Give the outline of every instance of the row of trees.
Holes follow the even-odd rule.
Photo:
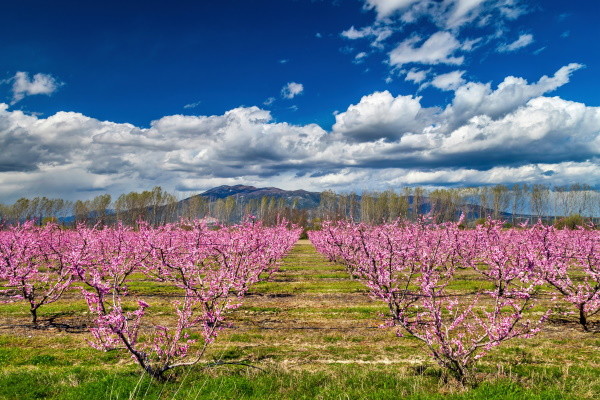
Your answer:
[[[468,221],[488,218],[507,219],[514,224],[525,219],[540,219],[552,223],[563,217],[576,214],[589,219],[600,217],[600,193],[589,186],[576,184],[565,186],[557,186],[516,184],[511,186],[500,185],[464,188],[439,188],[430,190],[420,187],[405,187],[399,192],[389,190],[384,192],[364,193],[360,196],[354,193],[340,195],[330,191],[321,193],[321,202],[316,215],[322,220],[345,219],[375,224],[394,221],[399,218],[415,220],[421,215],[432,213],[438,222],[447,221],[457,221],[463,214]]]
[[[238,307],[251,285],[268,277],[278,269],[278,263],[297,241],[301,229],[288,229],[285,220],[275,227],[266,227],[252,219],[229,228],[211,229],[199,220],[179,224],[168,224],[155,228],[143,223],[136,230],[118,223],[113,227],[87,227],[80,225],[75,229],[60,229],[55,223],[39,227],[29,221],[0,231],[0,301],[23,301],[28,303],[34,326],[39,327],[38,312],[40,308],[59,299],[68,290],[86,300],[89,311],[93,347],[104,350],[126,349],[134,360],[151,376],[160,380],[166,379],[165,373],[173,368],[193,365],[201,361],[208,345],[215,340],[229,311]],[[167,286],[173,311],[157,325],[142,324],[146,319],[147,310],[155,299],[151,293],[129,292],[128,287],[134,279],[139,285],[141,275],[146,282]]]
[[[487,218],[507,219],[514,224],[526,219],[541,219],[552,224],[562,217],[576,214],[589,219],[600,220],[600,193],[589,186],[576,184],[565,186],[556,186],[515,184],[511,186],[500,185],[468,188],[439,188],[430,190],[420,187],[406,187],[398,191],[340,194],[329,191],[321,193],[320,205],[310,208],[300,208],[297,201],[280,197],[244,198],[232,196],[221,199],[196,195],[182,200],[158,186],[148,191],[121,194],[114,202],[110,194],[101,194],[89,200],[72,201],[42,197],[22,198],[10,205],[0,205],[0,220],[11,222],[35,219],[40,223],[50,220],[59,220],[65,223],[86,223],[92,225],[99,222],[111,224],[119,220],[130,226],[141,220],[157,226],[182,219],[205,218],[209,221],[231,224],[241,221],[245,215],[253,215],[266,224],[273,225],[282,217],[301,226],[310,227],[320,220],[336,220],[345,219],[375,224],[394,221],[399,218],[415,220],[422,215],[430,213],[435,215],[437,222],[456,221],[463,213],[468,221]]]
[[[376,225],[360,224],[345,221],[325,222],[322,230],[309,232],[310,239],[318,250],[331,260],[345,263],[350,273],[369,288],[371,296],[384,302],[389,308],[389,326],[396,326],[400,337],[406,333],[425,344],[436,361],[461,382],[469,381],[476,361],[502,342],[517,337],[529,337],[538,331],[553,307],[560,307],[561,303],[571,304],[577,311],[580,323],[587,332],[590,327],[589,318],[600,312],[600,273],[599,232],[594,230],[560,230],[540,223],[523,229],[503,229],[503,221],[489,220],[473,229],[462,230],[459,222],[439,224],[411,222]],[[464,280],[481,280],[481,288],[474,293],[466,293],[457,282]],[[551,301],[540,302],[542,296]]]
[[[120,221],[127,225],[133,226],[139,221],[146,221],[155,227],[182,219],[204,219],[208,222],[216,222],[228,224],[240,223],[246,215],[253,215],[264,223],[271,226],[277,224],[279,220],[284,219],[304,227],[308,224],[309,216],[308,210],[299,208],[297,201],[288,201],[284,198],[266,197],[255,199],[240,199],[233,196],[222,199],[208,198],[198,195],[181,200],[174,194],[167,192],[158,186],[149,191],[133,192],[120,195],[114,202],[110,194],[102,194],[86,201],[78,200],[74,202],[62,199],[53,199],[45,197],[20,198],[14,204],[6,205],[0,204],[0,221],[14,223],[19,221],[34,220],[41,224],[51,221],[74,225],[82,223],[92,226],[97,223],[110,225]]]

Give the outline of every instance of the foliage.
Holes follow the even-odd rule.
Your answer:
[[[585,227],[587,224],[585,220],[581,215],[577,214],[573,214],[566,217],[560,219],[553,225],[558,229],[568,229],[572,230],[576,229],[580,227]]]

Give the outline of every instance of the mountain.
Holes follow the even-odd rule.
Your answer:
[[[317,192],[311,192],[304,190],[297,190],[289,191],[273,187],[258,188],[253,186],[243,185],[234,185],[234,186],[223,185],[208,190],[198,195],[211,200],[223,199],[232,196],[242,202],[252,199],[260,199],[264,197],[279,198],[284,198],[287,204],[291,204],[297,200],[297,207],[303,209],[316,209],[319,205],[321,198],[321,193]],[[464,212],[469,219],[475,219],[479,218],[483,215],[489,215],[493,213],[491,209],[483,207],[479,205],[470,203],[462,203],[454,212],[456,215],[452,218],[457,218]],[[432,211],[433,204],[431,198],[427,196],[422,196],[419,202],[418,211],[419,215],[425,215]],[[411,209],[415,207],[415,200],[414,196],[408,196],[408,202]],[[506,219],[510,218],[512,215],[506,212],[500,212],[498,217]],[[356,199],[360,204],[362,196],[356,195]],[[515,215],[515,217],[528,217],[521,215]]]
[[[288,191],[273,187],[258,188],[253,186],[241,185],[227,186],[229,185],[223,185],[208,190],[200,194],[200,196],[213,200],[226,198],[232,196],[239,200],[260,199],[264,197],[283,198],[290,204],[296,201],[299,208],[314,208],[318,206],[320,201],[320,193],[316,192],[311,192],[304,190],[298,190]]]
[[[318,192],[311,192],[304,190],[294,190],[290,191],[272,187],[259,188],[246,185],[236,185],[232,186],[222,185],[208,190],[195,196],[199,196],[211,201],[233,197],[237,200],[237,204],[243,204],[251,200],[259,200],[263,198],[283,198],[288,206],[295,203],[296,209],[301,209],[309,212],[309,219],[320,215],[317,210],[321,201],[322,194]],[[450,204],[430,196],[422,196],[418,199],[410,194],[406,200],[408,204],[408,211],[410,215],[414,215],[415,211],[420,215],[426,215],[433,211],[441,218],[445,220],[457,220],[463,213],[468,221],[473,221],[482,217],[496,214],[498,218],[510,221],[537,220],[533,216],[522,214],[512,214],[506,211],[494,212],[493,209],[476,204],[476,199],[464,199],[458,204]],[[356,206],[354,215],[361,215],[361,208],[366,199],[367,205],[367,219],[373,216],[374,207],[380,207],[378,197],[383,193],[370,193],[372,194],[355,195],[354,199]],[[327,210],[336,209],[336,204],[341,205],[344,210],[348,205],[348,198],[344,199],[344,195],[327,192],[323,212],[327,213]],[[194,197],[180,201],[179,205],[183,206]],[[234,215],[241,215],[237,211]],[[370,200],[364,197],[371,197]]]

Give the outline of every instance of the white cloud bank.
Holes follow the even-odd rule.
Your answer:
[[[0,200],[13,202],[17,197],[40,195],[76,198],[92,196],[100,190],[115,194],[160,185],[169,190],[201,190],[219,184],[245,183],[317,190],[332,188],[339,190],[383,189],[408,184],[468,184],[520,182],[550,182],[560,184],[576,181],[596,185],[600,178],[600,108],[544,95],[565,84],[581,65],[571,64],[532,83],[518,77],[508,77],[494,88],[490,83],[465,82],[455,89],[452,101],[443,108],[422,106],[420,97],[393,95],[388,91],[371,93],[338,115],[330,132],[314,124],[298,125],[273,121],[270,112],[256,107],[235,108],[221,115],[205,116],[170,115],[153,122],[145,129],[128,124],[97,120],[78,113],[60,112],[47,118],[40,118],[0,105]]]

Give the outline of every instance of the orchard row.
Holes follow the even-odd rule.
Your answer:
[[[344,263],[350,272],[369,288],[371,296],[386,303],[390,312],[389,326],[396,326],[400,336],[406,333],[424,342],[437,362],[463,383],[471,377],[474,363],[489,350],[507,340],[517,337],[530,337],[541,329],[541,324],[552,311],[552,307],[561,301],[573,304],[584,329],[589,329],[588,318],[600,311],[600,232],[592,229],[562,230],[540,224],[512,229],[503,229],[501,221],[489,220],[475,229],[463,230],[459,223],[435,224],[425,220],[415,223],[395,223],[376,226],[344,222],[326,222],[321,230],[309,232],[309,237],[317,249],[331,260]],[[485,288],[472,293],[457,289],[458,276],[472,276],[485,282]],[[551,300],[543,303],[541,297]]]
[[[67,289],[74,288],[83,296],[93,317],[91,332],[93,337],[91,343],[94,347],[105,350],[125,348],[144,370],[156,379],[165,379],[165,373],[173,368],[197,363],[222,327],[227,311],[237,308],[251,285],[271,275],[278,267],[278,263],[298,240],[301,230],[296,228],[288,229],[285,222],[273,227],[266,227],[257,222],[249,221],[235,226],[210,229],[199,221],[154,227],[142,224],[137,231],[125,226],[87,228],[83,225],[73,230],[65,230],[51,224],[40,228],[29,222],[0,231],[0,286],[4,287],[2,300],[7,301],[24,301],[28,303],[34,325],[38,324],[37,313],[39,308],[60,299]],[[152,335],[144,340],[137,340],[148,303],[131,294],[128,288],[132,280],[140,277],[170,286],[176,295],[172,303],[176,320],[174,326],[155,325]],[[201,334],[203,340],[196,341],[189,336],[192,332]]]

